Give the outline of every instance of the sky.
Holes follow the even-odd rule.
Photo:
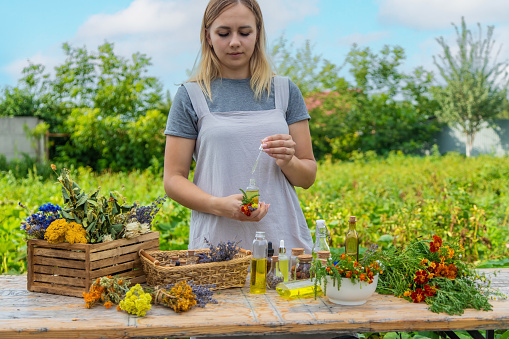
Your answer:
[[[31,63],[44,65],[48,73],[66,60],[61,46],[66,42],[75,47],[86,47],[89,52],[97,51],[97,47],[107,41],[114,44],[115,53],[126,58],[137,52],[147,55],[152,61],[148,74],[157,77],[173,97],[180,82],[187,80],[187,71],[192,69],[199,51],[199,34],[203,12],[209,0],[0,0],[0,89],[16,86],[24,67]],[[485,35],[488,26],[494,26],[494,37],[499,61],[509,61],[509,0],[258,0],[263,13],[270,48],[283,36],[295,49],[303,47],[306,41],[310,41],[313,53],[338,65],[342,65],[354,42],[361,47],[368,47],[377,54],[385,45],[402,47],[407,55],[402,70],[410,71],[419,66],[436,73],[433,57],[441,54],[442,50],[435,38],[442,37],[451,45],[455,46],[456,32],[452,23],[459,25],[463,16],[469,28],[478,33],[478,23]],[[348,69],[343,69],[341,75],[348,79]]]

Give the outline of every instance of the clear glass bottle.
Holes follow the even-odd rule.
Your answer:
[[[195,250],[188,250],[187,253],[187,265],[193,265],[197,263],[198,258],[195,253]]]
[[[170,266],[180,266],[180,263],[179,256],[172,255],[170,258]]]
[[[248,198],[253,197],[253,207],[257,208],[258,207],[259,199],[259,188],[256,186],[254,178],[251,178],[249,184],[249,185],[246,189],[246,194]]]
[[[315,296],[315,283],[309,279],[305,279],[303,280],[299,280],[279,283],[276,287],[277,293],[282,297],[288,299],[300,298],[313,297]],[[316,296],[319,296],[323,294],[321,289],[320,284],[316,284]]]
[[[252,246],[251,272],[250,281],[250,293],[257,294],[264,294],[266,291],[267,260],[268,250],[268,243],[265,237],[265,232],[261,232],[257,231]]]
[[[317,258],[317,252],[320,251],[329,251],[330,253],[330,250],[327,239],[327,229],[325,224],[325,220],[317,220],[316,222],[315,237],[315,242],[312,250],[312,254],[313,258]]]
[[[268,247],[267,264],[267,271],[268,273],[271,267],[272,259],[272,258],[274,254],[274,249],[271,241],[268,241]]]
[[[286,254],[286,249],[284,244],[284,240],[280,240],[279,253],[279,259],[278,266],[280,270],[280,271],[283,275],[285,283],[289,280],[289,259],[287,255]]]
[[[304,248],[292,248],[291,250],[290,263],[289,261],[290,271],[290,278],[291,280],[295,280],[295,271],[298,261],[298,256],[304,254]]]
[[[350,216],[349,221],[349,228],[345,238],[345,253],[357,262],[359,259],[358,255],[359,253],[359,238],[358,234],[356,230],[356,216]]]
[[[313,256],[308,254],[308,255],[304,254],[298,256],[298,263],[295,270],[295,279],[297,280],[301,280],[310,279],[311,277],[311,272],[310,272],[312,260],[313,260]]]
[[[271,289],[275,289],[277,284],[278,284],[284,281],[283,275],[279,268],[279,263],[278,256],[273,256],[272,258],[272,262],[271,267],[268,273],[267,274],[266,282],[267,288]]]

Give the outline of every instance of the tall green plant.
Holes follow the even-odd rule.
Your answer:
[[[461,27],[454,26],[456,31],[458,52],[454,52],[442,36],[436,39],[443,50],[441,55],[434,56],[434,62],[446,84],[445,86],[434,88],[434,94],[441,107],[436,113],[439,119],[453,127],[459,125],[466,138],[466,155],[470,156],[476,133],[480,131],[484,122],[489,122],[495,117],[502,112],[507,95],[507,89],[509,85],[509,77],[506,70],[509,65],[507,61],[498,63],[497,58],[500,50],[494,55],[495,42],[493,38],[494,26],[488,26],[485,38],[480,24],[478,24],[479,34],[475,37],[472,32],[467,26],[462,16]]]

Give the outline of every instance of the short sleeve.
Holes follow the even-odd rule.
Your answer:
[[[193,107],[188,93],[184,86],[180,86],[178,89],[171,106],[167,121],[166,128],[164,134],[192,139],[197,139],[198,133],[198,117]]]
[[[296,84],[289,80],[289,100],[287,112],[286,119],[288,125],[304,120],[309,120],[310,118],[304,99],[300,90]]]

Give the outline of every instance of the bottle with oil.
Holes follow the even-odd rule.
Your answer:
[[[349,221],[349,229],[346,235],[345,242],[345,253],[357,262],[359,259],[358,255],[359,253],[359,238],[358,234],[356,230],[356,216],[350,216]]]
[[[248,198],[251,198],[252,196],[253,200],[252,207],[257,208],[259,203],[259,189],[256,185],[255,180],[254,178],[251,178],[248,186],[246,189],[246,194]]]
[[[289,258],[286,254],[286,249],[284,244],[284,240],[280,240],[279,253],[278,258],[279,256],[279,269],[283,275],[284,281],[286,283],[289,279]]]
[[[251,267],[250,286],[250,293],[257,294],[264,294],[266,291],[267,262],[268,248],[268,243],[265,237],[265,232],[261,232],[257,231],[255,235],[255,239],[253,240],[252,251]]]
[[[303,280],[298,280],[280,283],[276,285],[276,290],[278,294],[282,297],[287,299],[302,298],[310,297],[319,296],[323,294],[321,288],[319,284],[317,284],[315,289],[315,282],[309,279]]]

